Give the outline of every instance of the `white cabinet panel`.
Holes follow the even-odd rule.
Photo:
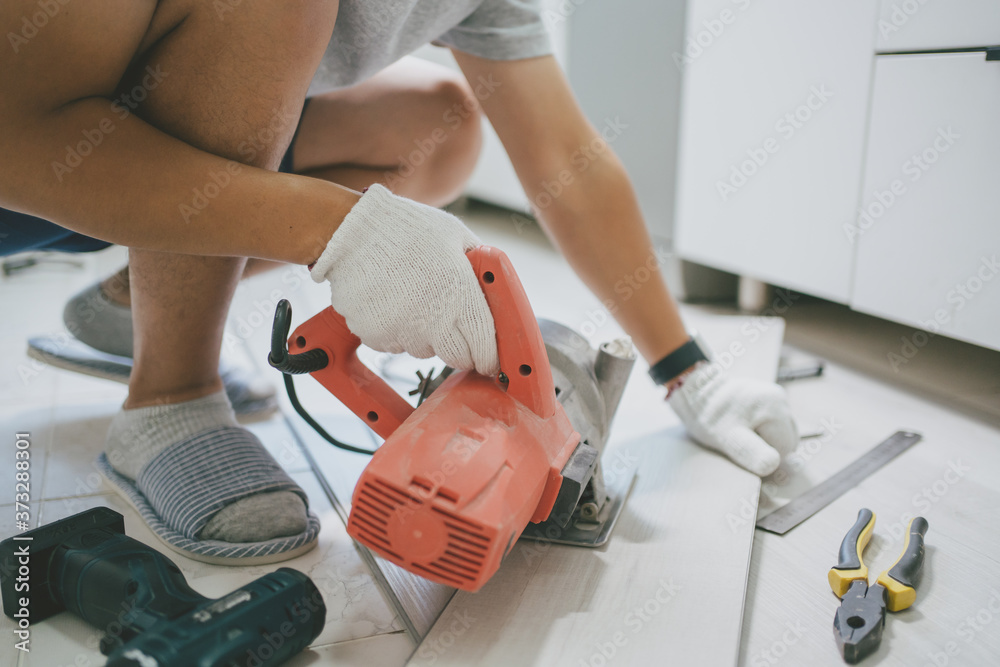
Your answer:
[[[842,233],[842,223],[851,219],[858,199],[877,8],[870,0],[819,3],[778,0],[758,3],[747,0],[693,0],[688,9],[680,136],[675,241],[681,257],[845,303],[848,299],[853,248]]]
[[[1000,2],[996,0],[881,0],[879,9],[877,50],[882,51],[927,50],[1000,45]]]
[[[1000,235],[1000,124],[997,112],[1000,107],[1000,62],[988,62],[981,53],[892,56],[877,57],[861,214],[855,224],[857,255],[852,308],[933,330],[937,327],[949,336],[1000,349]]]

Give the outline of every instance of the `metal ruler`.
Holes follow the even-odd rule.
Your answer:
[[[792,500],[782,507],[757,521],[756,527],[777,534],[784,534],[829,504],[901,453],[922,439],[921,434],[905,431],[898,431],[868,452],[820,484]]]

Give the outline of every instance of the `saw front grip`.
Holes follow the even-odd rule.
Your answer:
[[[542,418],[551,418],[556,408],[554,385],[543,340],[526,295],[509,259],[501,250],[488,246],[480,246],[466,253],[495,320],[500,371],[495,379],[511,396]],[[388,438],[413,411],[413,407],[359,360],[356,353],[361,340],[349,330],[342,316],[330,306],[302,324],[288,338],[288,359],[297,360],[318,352],[328,357],[327,365],[306,370],[383,438]]]

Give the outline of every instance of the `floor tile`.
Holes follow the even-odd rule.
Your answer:
[[[337,667],[398,667],[404,664],[407,658],[414,650],[413,642],[403,631],[368,638],[315,647],[286,663],[286,667],[306,667],[310,665],[337,665]]]

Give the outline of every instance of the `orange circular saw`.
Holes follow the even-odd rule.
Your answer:
[[[355,487],[347,527],[349,535],[385,559],[436,582],[471,591],[480,590],[531,523],[556,529],[534,532],[535,536],[573,544],[577,520],[599,524],[595,535],[606,539],[624,499],[605,490],[598,460],[609,423],[634,360],[634,352],[593,352],[584,338],[559,325],[544,323],[551,329],[557,354],[573,369],[559,375],[564,386],[557,388],[543,336],[522,286],[504,252],[484,245],[467,253],[495,321],[500,371],[494,378],[471,371],[454,371],[415,408],[357,359],[359,341],[333,307],[325,309],[297,328],[283,345],[291,310],[286,301],[279,305],[274,336],[282,345],[271,352],[270,363],[287,374],[308,372],[384,439]],[[576,428],[562,403],[573,395],[572,410],[583,428]],[[595,536],[581,541],[592,546],[600,542]]]

